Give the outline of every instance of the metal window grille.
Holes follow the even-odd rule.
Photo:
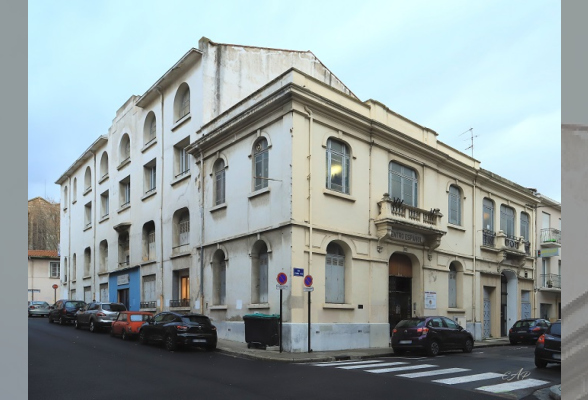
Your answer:
[[[178,246],[186,245],[189,244],[190,221],[189,221],[188,217],[183,217],[179,222],[179,241]]]

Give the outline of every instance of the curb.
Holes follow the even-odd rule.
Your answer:
[[[554,385],[556,386],[551,386],[549,392],[549,397],[555,400],[561,400],[561,385]]]

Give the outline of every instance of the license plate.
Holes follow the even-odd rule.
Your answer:
[[[412,340],[402,340],[398,342],[400,343],[398,344],[412,344]]]
[[[526,331],[519,331],[516,333],[522,334],[526,333]]]
[[[205,343],[206,341],[206,339],[193,339],[193,341],[191,342],[196,343]]]
[[[556,359],[560,360],[561,359],[561,355],[559,354],[553,354],[553,358]]]

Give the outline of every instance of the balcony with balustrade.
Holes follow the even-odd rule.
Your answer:
[[[538,288],[544,290],[561,291],[561,275],[555,274],[541,274],[539,278],[539,282],[537,284]]]
[[[556,247],[561,247],[561,231],[553,228],[544,228],[546,229],[541,229],[540,234],[540,243],[541,247],[551,248]]]

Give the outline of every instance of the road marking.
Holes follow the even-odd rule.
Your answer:
[[[407,370],[438,367],[437,365],[423,364],[419,365],[407,366],[401,367],[387,368],[372,370],[367,370],[364,372],[375,373],[385,373],[398,371]]]
[[[433,380],[432,382],[447,384],[457,384],[476,381],[481,380],[490,379],[503,376],[503,374],[495,373],[483,373],[479,374],[469,375],[465,376],[438,380]]]
[[[549,383],[548,381],[544,381],[535,379],[526,379],[505,383],[499,384],[480,387],[475,389],[478,390],[494,393],[497,393],[515,390],[539,386]]]
[[[342,369],[358,369],[363,368],[380,367],[396,365],[409,364],[406,362],[390,362],[388,363],[371,364],[357,365],[345,366],[337,367],[335,368]]]
[[[328,362],[312,364],[312,365],[321,367],[328,366],[352,365],[355,364],[365,364],[380,363],[383,361],[371,360],[367,360],[365,361],[342,361]]]
[[[447,369],[436,370],[430,371],[420,372],[403,374],[397,375],[396,376],[408,378],[416,378],[426,376],[445,374],[460,372],[468,371],[471,369],[459,368],[449,368]]]

